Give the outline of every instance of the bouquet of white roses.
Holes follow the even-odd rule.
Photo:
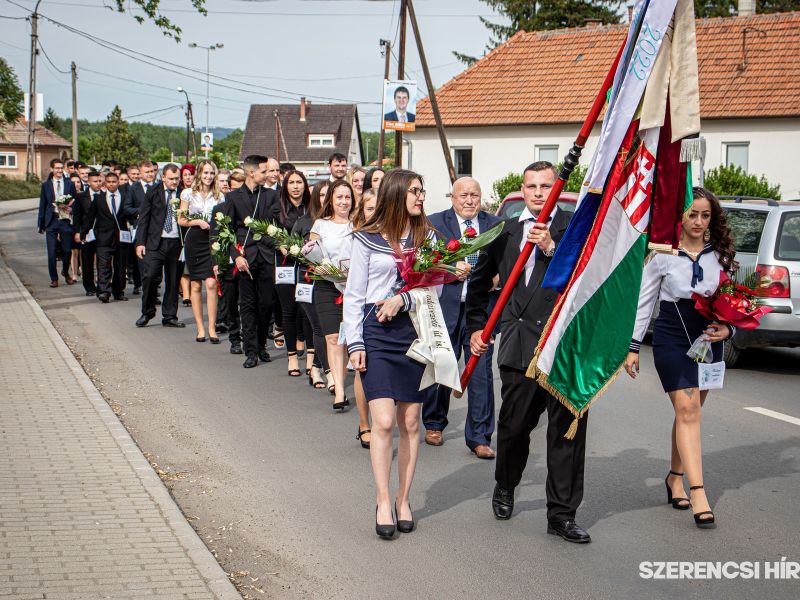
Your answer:
[[[231,218],[218,211],[215,215],[216,233],[212,240],[211,247],[212,255],[220,273],[224,272],[228,267],[230,263],[230,256],[229,252],[231,244],[235,245],[237,240],[235,231],[231,227]]]
[[[305,242],[303,238],[299,235],[290,233],[284,228],[269,221],[254,219],[246,216],[244,223],[250,230],[253,234],[253,240],[258,241],[264,236],[272,238],[275,242],[277,248],[286,250],[286,254],[291,257],[302,261],[301,251]]]
[[[302,247],[299,260],[309,266],[308,277],[315,280],[326,280],[336,284],[344,284],[347,280],[349,269],[349,261],[339,261],[339,265],[333,263],[327,255],[318,240],[314,240],[307,243]]]
[[[73,197],[68,194],[57,197],[53,205],[57,211],[59,219],[71,219],[72,215],[72,205],[74,201]]]

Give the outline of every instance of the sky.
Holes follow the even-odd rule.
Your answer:
[[[399,0],[207,0],[208,17],[197,14],[188,0],[161,0],[163,14],[183,29],[181,44],[164,36],[150,21],[139,25],[130,14],[120,14],[105,7],[111,0],[42,0],[39,9],[39,34],[41,46],[38,63],[37,91],[44,93],[44,107],[51,107],[62,117],[71,115],[70,61],[78,67],[78,117],[102,121],[118,103],[126,120],[184,126],[184,95],[175,89],[181,85],[190,95],[197,129],[205,126],[206,66],[208,50],[188,47],[190,43],[206,46],[222,43],[224,47],[210,52],[210,127],[245,127],[250,103],[299,103],[300,96],[306,96],[312,103],[358,102],[362,130],[375,131],[379,126],[384,61],[379,48],[379,39],[389,39],[397,52]],[[414,4],[434,85],[438,87],[466,68],[452,54],[453,49],[471,55],[482,55],[490,36],[479,15],[502,23],[504,19],[479,0],[415,0]],[[13,66],[22,88],[28,90],[30,26],[25,20],[0,18],[0,54]],[[412,31],[409,22],[406,57],[406,78],[419,80],[421,93],[426,88]],[[29,15],[36,0],[0,0],[0,16],[17,17]],[[392,78],[396,77],[397,61],[392,56]]]

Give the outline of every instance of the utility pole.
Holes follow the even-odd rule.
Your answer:
[[[38,8],[41,0],[38,0],[31,15],[31,49],[29,83],[29,103],[28,126],[27,152],[26,161],[26,179],[31,180],[35,174],[36,169],[35,160],[35,134],[36,110],[36,66],[38,51]]]
[[[391,41],[380,39],[380,46],[385,58],[384,80],[388,80],[390,76]],[[381,122],[378,155],[378,166],[382,169],[385,153],[385,132],[383,126],[383,115],[381,115]]]
[[[191,103],[189,99],[188,92],[180,86],[177,87],[177,91],[184,94],[186,99],[186,162],[190,164],[191,160],[192,151],[190,147],[193,140],[193,136],[191,124]]]
[[[400,46],[398,58],[398,79],[402,81],[405,77],[405,57],[406,37],[407,15],[407,0],[401,0],[400,15]],[[395,167],[402,168],[402,131],[395,131]]]
[[[278,114],[278,110],[274,110],[273,113],[275,121],[276,149],[276,159],[280,164],[280,123]]]
[[[210,84],[210,55],[212,50],[220,49],[225,46],[221,43],[217,43],[210,46],[205,46],[194,43],[190,43],[189,48],[199,48],[207,50],[207,66],[206,89],[206,120],[205,133],[209,134],[209,120],[210,104],[209,100]],[[208,149],[205,152],[205,158],[208,158]]]
[[[455,183],[456,175],[441,117],[438,105],[423,46],[412,0],[404,0],[407,4],[409,14],[426,83],[432,110],[445,159],[451,184]]]
[[[78,121],[77,98],[77,69],[76,64],[73,60],[71,63],[72,98],[72,159],[77,161],[79,159],[78,150]]]

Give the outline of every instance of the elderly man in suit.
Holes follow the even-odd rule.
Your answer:
[[[480,355],[487,353],[489,345],[480,339],[487,320],[488,291],[495,277],[504,285],[527,240],[536,246],[512,292],[501,318],[501,335],[497,357],[501,380],[502,404],[498,421],[498,442],[495,474],[496,484],[491,502],[497,519],[509,519],[513,512],[515,488],[519,485],[529,454],[530,436],[543,412],[547,411],[547,474],[546,487],[548,532],[575,543],[588,543],[590,535],[576,523],[575,516],[583,495],[583,476],[587,419],[583,417],[574,440],[566,440],[563,435],[573,421],[573,416],[560,402],[525,374],[557,298],[555,291],[540,286],[557,245],[569,223],[568,213],[556,210],[546,225],[535,222],[558,175],[551,162],[539,161],[528,166],[523,173],[522,191],[526,207],[516,221],[509,221],[503,233],[482,253],[469,284],[467,299],[467,327],[471,337],[471,352]]]
[[[465,440],[468,447],[478,458],[492,459],[496,456],[490,446],[494,428],[494,398],[492,368],[492,348],[481,358],[468,387],[468,408],[465,425]],[[498,223],[500,219],[481,210],[481,189],[479,183],[471,177],[463,177],[454,182],[451,194],[452,208],[430,216],[430,221],[439,233],[450,239],[460,239],[469,228],[473,229],[476,234],[485,233]],[[471,357],[469,337],[466,326],[466,298],[468,274],[477,263],[479,255],[475,253],[457,266],[467,273],[461,280],[445,285],[439,300],[454,350],[459,360],[463,350],[465,362]],[[447,386],[433,386],[428,388],[423,406],[422,418],[426,431],[425,438],[426,444],[439,447],[443,442],[443,432],[447,425],[451,391]]]
[[[50,287],[58,287],[58,274],[56,260],[57,246],[60,246],[63,259],[62,274],[67,284],[71,285],[77,282],[69,275],[70,260],[73,236],[73,228],[69,218],[59,218],[59,213],[54,204],[57,199],[63,196],[69,195],[75,198],[76,192],[70,180],[64,173],[64,162],[60,159],[53,159],[50,163],[51,175],[41,184],[40,198],[37,222],[39,234],[46,234],[46,243],[48,258],[48,267],[50,279]]]

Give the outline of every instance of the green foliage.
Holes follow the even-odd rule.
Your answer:
[[[695,13],[698,18],[711,17],[723,17],[734,16],[738,14],[738,0],[694,0],[695,9]],[[757,3],[757,13],[762,14],[795,11],[800,10],[800,0],[759,0]]]
[[[47,130],[54,131],[59,126],[60,120],[52,107],[49,107],[45,113],[44,118],[42,124]]]
[[[379,149],[380,131],[376,132],[372,131],[368,132],[362,131],[361,136],[362,147],[364,151],[364,164],[368,165],[372,162],[378,160]],[[386,132],[385,139],[385,144],[384,159],[394,159],[395,149],[395,137],[393,132]],[[370,142],[367,144],[367,139]]]
[[[510,172],[505,176],[495,181],[492,186],[492,198],[496,201],[502,201],[509,193],[522,190],[521,189],[523,178],[521,174]]]
[[[149,155],[149,160],[157,162],[166,162],[172,160],[172,153],[169,148],[162,146],[154,152]]]
[[[125,165],[137,162],[144,158],[145,154],[138,136],[130,131],[128,124],[122,117],[122,113],[120,107],[116,105],[112,112],[107,119],[101,136],[94,142],[92,150],[101,160],[114,160]]]
[[[12,67],[8,64],[6,60],[0,57],[0,124],[16,120],[24,112],[23,101],[24,96],[16,75]]]
[[[585,26],[587,19],[597,19],[606,24],[619,22],[620,16],[618,10],[622,4],[622,0],[539,0],[535,2],[528,0],[481,0],[510,21],[510,25],[494,23],[483,17],[479,18],[491,33],[490,43],[486,47],[486,51],[491,51],[520,30],[533,31],[580,27]],[[471,64],[477,59],[454,51],[455,56],[466,64]]]
[[[161,0],[114,0],[114,4],[118,12],[122,13],[129,12],[138,23],[142,24],[148,19],[154,23],[158,29],[160,29],[165,36],[173,38],[177,42],[181,41],[181,28],[174,24],[159,11]],[[204,16],[208,15],[205,5],[205,0],[190,0],[191,5],[201,14]],[[131,10],[134,6],[144,13],[144,16],[140,14],[132,14]]]
[[[588,165],[578,165],[571,174],[570,177],[564,187],[563,191],[570,192],[579,192],[581,188],[587,172],[588,170]],[[559,164],[556,168],[560,171],[563,165]]]
[[[40,184],[39,180],[35,178],[31,181],[20,179],[13,179],[4,175],[0,175],[0,201],[8,200],[34,198],[39,196],[40,192]]]
[[[705,174],[704,184],[705,188],[717,195],[742,196],[748,196],[781,200],[780,185],[771,186],[764,176],[748,175],[740,167],[732,166],[722,166],[708,170]]]
[[[244,133],[242,129],[238,128],[225,137],[220,139],[216,139],[214,143],[214,150],[209,155],[209,159],[213,161],[219,168],[233,168],[238,166],[238,160]]]

